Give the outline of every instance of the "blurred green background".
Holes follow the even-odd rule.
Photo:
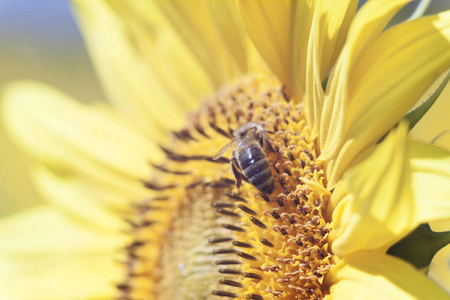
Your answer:
[[[10,81],[25,79],[37,80],[53,86],[81,101],[88,102],[95,100],[100,101],[106,101],[90,61],[80,33],[70,10],[69,2],[61,0],[0,0],[0,67],[0,90]],[[27,160],[9,140],[0,125],[0,147],[1,151],[0,162],[1,171],[0,176],[0,216],[4,216],[41,202],[33,187],[27,175]],[[447,89],[443,96],[425,119],[413,133],[413,136],[428,141],[444,130],[450,128],[450,119],[447,114],[450,109],[450,89]],[[450,0],[434,0],[427,11],[427,15],[442,10],[450,9]],[[395,22],[406,18],[415,7],[413,3],[399,15]],[[439,142],[450,146],[450,133]]]

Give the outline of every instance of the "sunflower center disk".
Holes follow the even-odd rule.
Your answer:
[[[321,299],[327,292],[322,283],[324,277],[333,265],[335,260],[327,240],[332,226],[322,217],[330,195],[324,187],[325,180],[321,162],[317,160],[315,141],[311,136],[311,129],[305,121],[301,106],[296,106],[289,102],[282,89],[274,82],[252,78],[245,78],[232,87],[224,87],[213,97],[204,102],[199,111],[193,113],[185,129],[174,133],[171,145],[163,149],[168,157],[164,164],[155,166],[154,178],[144,184],[155,193],[155,198],[143,200],[136,208],[136,220],[132,221],[135,240],[138,246],[129,250],[128,277],[121,291],[125,296],[151,299]],[[233,138],[233,131],[249,121],[259,124],[269,132],[265,134],[273,149],[261,148],[268,160],[275,187],[272,193],[266,194],[257,190],[251,183],[243,182],[239,190],[234,186],[235,179],[229,163],[232,154],[230,150],[217,160],[212,159],[217,152]]]

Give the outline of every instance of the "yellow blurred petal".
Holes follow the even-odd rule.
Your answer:
[[[359,11],[356,15],[350,27],[347,39],[334,70],[331,75],[328,83],[325,104],[323,109],[320,130],[320,136],[319,140],[322,151],[322,159],[329,159],[336,155],[341,148],[345,138],[346,123],[345,123],[349,98],[349,83],[350,75],[364,50],[373,42],[382,31],[390,20],[409,0],[376,0],[367,2]],[[330,166],[327,170],[330,180],[329,187],[333,187],[342,173],[343,166],[336,173],[333,160]]]
[[[2,115],[5,124],[10,134],[22,147],[25,151],[46,164],[63,176],[79,176],[97,185],[101,185],[122,196],[124,206],[132,197],[141,197],[146,192],[137,179],[146,179],[149,175],[150,169],[148,165],[149,160],[158,161],[162,156],[159,150],[122,118],[111,110],[105,107],[86,106],[76,102],[59,92],[44,85],[28,82],[22,82],[9,85],[5,91]]]
[[[351,76],[349,92],[350,104],[347,111],[346,127],[349,132],[345,135],[346,141],[334,167],[331,182],[341,175],[351,161],[361,150],[377,142],[414,104],[431,83],[450,65],[450,11],[439,15],[420,19],[394,27],[388,30],[364,52]]]
[[[2,299],[15,300],[48,300],[111,299],[116,293],[114,285],[120,278],[121,272],[120,266],[114,262],[115,251],[125,243],[124,239],[112,232],[92,227],[83,228],[76,223],[71,222],[51,207],[44,206],[35,208],[11,217],[0,222],[0,238],[2,242],[0,246],[0,292]]]
[[[364,249],[386,249],[405,235],[419,224],[416,215],[416,208],[412,197],[410,171],[407,161],[406,150],[407,145],[406,140],[407,124],[403,123],[380,144],[375,149],[367,159],[348,170],[343,179],[338,185],[344,185],[349,195],[339,202],[333,214],[334,229],[331,234],[333,240],[333,251],[340,256]]]
[[[272,71],[283,84],[290,85],[292,67],[291,62],[293,15],[291,4],[292,1],[286,0],[268,0],[264,1],[246,0],[238,1],[242,19],[248,34],[259,52]]]
[[[104,190],[96,186],[90,186],[89,183],[77,177],[59,177],[43,166],[32,168],[32,176],[35,184],[42,197],[67,214],[87,224],[92,224],[99,227],[119,231],[123,228],[123,223],[124,213],[120,211],[115,210],[111,203],[119,203],[125,200],[119,195],[113,193],[108,189]]]
[[[295,1],[294,20],[292,38],[292,79],[291,77],[292,84],[293,96],[304,102],[306,109],[306,116],[309,124],[315,125],[317,108],[322,106],[320,95],[324,93],[321,86],[320,71],[321,61],[319,55],[319,49],[320,45],[318,45],[320,36],[319,19],[322,17],[320,13],[320,5],[318,1]],[[320,89],[318,92],[315,84],[317,79],[320,83]]]
[[[237,9],[234,2],[221,0],[216,1],[202,0],[187,1],[183,0],[177,0],[173,1],[156,1],[157,5],[160,7],[161,11],[172,24],[174,30],[178,33],[185,44],[185,49],[177,49],[177,51],[190,51],[193,55],[203,66],[216,88],[229,81],[246,72],[247,68],[246,53],[246,44],[242,28],[237,15]],[[150,11],[145,17],[149,19],[153,19],[153,15]]]
[[[431,230],[437,232],[450,231],[450,219],[446,219],[444,220],[432,221],[429,223]]]
[[[232,60],[239,66],[238,69],[241,73],[248,69],[247,49],[246,45],[247,43],[242,24],[239,18],[237,7],[234,1],[222,0],[217,1],[205,1],[209,7],[210,13],[213,17],[213,21],[224,43],[233,59]],[[218,53],[209,53],[213,55]]]
[[[0,199],[3,199],[0,211],[0,215],[7,215],[30,206],[42,203],[29,177],[27,165],[22,154],[17,147],[7,135],[3,127],[0,124],[0,143],[1,147],[0,164],[2,171],[0,174]]]
[[[355,13],[358,1],[331,1],[325,0],[321,1],[308,2],[300,1],[296,3],[294,34],[293,71],[294,75],[294,94],[300,96],[305,93],[304,99],[306,108],[307,117],[310,124],[314,124],[315,129],[320,133],[320,123],[324,94],[322,87],[322,83],[335,63],[336,58],[341,49],[347,35],[348,28]]]
[[[277,0],[261,1],[244,0],[238,2],[242,18],[248,34],[259,52],[272,71],[285,86],[287,91],[295,100],[300,101],[304,98],[309,101],[308,105],[313,106],[315,102],[305,94],[306,90],[311,84],[307,79],[312,80],[311,72],[314,68],[314,81],[321,83],[332,67],[346,37],[347,30],[357,6],[357,1],[341,1],[337,4],[332,1],[281,1]],[[308,110],[308,117],[314,124],[314,112]],[[313,89],[320,88],[314,82]]]
[[[190,50],[188,45],[179,37],[162,15],[155,2],[149,1],[117,1],[113,2],[99,1],[86,1],[80,0],[75,2],[79,20],[90,51],[94,59],[98,72],[110,99],[131,121],[136,123],[152,138],[156,140],[163,140],[167,130],[178,128],[184,124],[186,111],[192,109],[208,93],[212,91],[211,78],[206,72],[202,63]]]
[[[306,77],[304,81],[306,83],[304,87],[305,91],[305,96],[304,101],[306,109],[306,114],[309,124],[312,124],[315,131],[314,135],[318,135],[320,128],[320,115],[322,111],[324,98],[324,92],[322,86],[322,81],[320,75],[320,64],[318,34],[318,21],[317,17],[314,17],[313,23],[310,34],[310,39],[307,44],[308,45],[306,61]]]
[[[412,187],[417,208],[418,222],[422,223],[439,220],[450,220],[450,152],[444,149],[432,145],[415,142],[409,142],[409,150],[410,162],[412,173]]]
[[[337,1],[333,0],[322,0],[320,1],[315,1],[320,8],[319,16],[321,16],[320,20],[319,47],[319,54],[321,67],[320,70],[320,76],[322,82],[324,80],[334,65],[344,43],[347,37],[348,29],[354,17],[358,5],[358,1],[352,0]]]
[[[407,263],[397,258],[378,252],[364,251],[347,256],[331,270],[326,277],[325,284],[333,284],[331,287],[331,294],[327,299],[371,299],[375,300],[384,299],[396,299],[400,300],[413,299],[421,299],[425,300],[434,299],[448,299],[448,295],[434,283],[423,274]]]
[[[435,254],[429,268],[428,277],[430,278],[443,288],[450,295],[450,245],[443,248]]]
[[[386,249],[420,224],[432,221],[450,220],[450,152],[431,145],[406,141],[407,124],[402,124],[396,132],[391,134],[380,144],[375,149],[367,159],[348,170],[343,179],[336,187],[337,193],[332,195],[331,203],[334,208],[333,217],[335,227],[331,235],[334,240],[333,249],[337,254],[342,255],[364,249]]]
[[[435,144],[444,148],[450,151],[450,118],[448,118],[448,111],[450,111],[450,83],[444,89],[435,103],[430,109],[422,118],[418,124],[411,130],[410,135],[412,138],[426,142]],[[430,88],[422,97],[419,103],[421,103],[427,99],[436,90],[447,74],[445,72]]]

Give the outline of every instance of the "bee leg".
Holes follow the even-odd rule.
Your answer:
[[[261,134],[259,140],[259,142],[262,148],[263,147],[265,146],[270,152],[276,152],[275,150],[268,139],[264,134]]]
[[[235,158],[234,157],[230,160],[230,164],[234,175],[236,179],[236,186],[239,191],[239,187],[240,188],[242,182],[242,178],[243,176],[239,170],[239,165],[238,167],[237,162]]]

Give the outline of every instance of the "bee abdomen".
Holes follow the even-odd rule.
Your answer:
[[[274,188],[274,182],[268,159],[267,158],[264,153],[261,149],[254,145],[241,151],[239,154],[238,160],[243,173],[251,184],[256,187],[259,191],[270,194]]]
[[[256,173],[251,175],[250,172],[247,176],[244,172],[250,183],[256,187],[259,191],[269,194],[273,192],[274,186],[274,182],[272,174],[270,167],[268,167]],[[268,166],[268,161],[267,164]]]

